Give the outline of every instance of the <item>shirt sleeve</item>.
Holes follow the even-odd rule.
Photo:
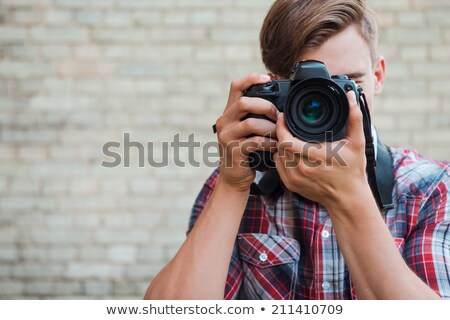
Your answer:
[[[443,169],[442,174],[430,188],[421,200],[417,225],[405,241],[405,245],[403,253],[404,259],[412,270],[431,288],[443,298],[450,299],[450,191],[450,182],[448,169]]]

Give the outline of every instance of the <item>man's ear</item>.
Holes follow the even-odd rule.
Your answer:
[[[374,63],[373,69],[374,71],[374,95],[377,96],[381,94],[384,85],[386,73],[386,62],[384,57],[383,56],[379,56]]]

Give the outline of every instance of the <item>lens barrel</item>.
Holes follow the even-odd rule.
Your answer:
[[[345,91],[336,83],[330,79],[320,78],[314,78],[301,81],[295,84],[291,89],[287,98],[285,109],[285,117],[287,125],[293,135],[304,141],[313,142],[329,142],[339,140],[345,138],[345,130],[349,112],[349,106]]]

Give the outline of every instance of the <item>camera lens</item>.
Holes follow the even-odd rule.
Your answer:
[[[293,135],[305,141],[314,142],[335,141],[344,138],[347,119],[349,112],[349,107],[345,92],[339,85],[330,79],[320,78],[311,78],[296,83],[290,90],[284,107],[286,123]]]
[[[300,114],[302,119],[305,123],[314,124],[319,123],[323,118],[325,114],[324,100],[319,97],[311,97],[302,102],[300,109]]]

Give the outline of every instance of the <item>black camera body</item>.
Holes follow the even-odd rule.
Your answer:
[[[294,136],[306,142],[330,142],[344,139],[346,132],[346,126],[349,114],[349,105],[346,93],[354,90],[358,102],[362,90],[355,82],[344,75],[335,76],[331,77],[323,62],[312,60],[305,60],[297,63],[290,71],[291,75],[290,79],[284,80],[274,80],[267,83],[252,86],[245,91],[244,96],[263,98],[273,103],[279,111],[284,113],[287,126]],[[249,160],[251,167],[261,171],[276,167],[269,152],[258,152],[250,155]],[[245,118],[251,117],[268,119],[265,115],[248,114]]]

